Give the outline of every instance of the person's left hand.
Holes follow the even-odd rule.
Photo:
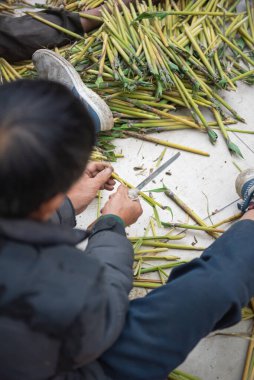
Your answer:
[[[99,190],[105,189],[111,191],[114,189],[115,181],[111,177],[113,171],[113,167],[109,163],[103,162],[89,162],[82,176],[72,187],[67,194],[75,210],[76,214],[83,212],[96,196]]]

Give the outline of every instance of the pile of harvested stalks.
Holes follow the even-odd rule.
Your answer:
[[[220,129],[230,151],[241,156],[239,148],[230,140],[227,125],[238,121],[245,122],[242,118],[219,94],[218,90],[225,89],[235,91],[238,81],[242,80],[249,84],[254,83],[254,59],[253,55],[254,41],[254,1],[246,1],[246,11],[240,13],[235,9],[239,1],[214,0],[182,1],[175,2],[167,0],[157,5],[147,4],[140,2],[127,8],[121,0],[116,2],[110,1],[101,10],[102,27],[77,43],[60,51],[75,67],[86,84],[106,100],[115,117],[114,137],[130,136],[173,147],[171,143],[152,139],[144,133],[190,128],[207,133],[212,143],[216,143],[217,135],[214,129]],[[176,109],[188,110],[189,116],[184,116],[174,113]],[[176,148],[207,155],[192,148],[178,146]],[[213,116],[214,121],[208,123],[206,115]]]
[[[207,133],[211,142],[215,143],[217,138],[216,129],[220,130],[231,153],[242,156],[239,148],[230,140],[229,132],[254,133],[243,129],[229,128],[228,126],[244,119],[219,95],[219,90],[223,89],[235,91],[239,80],[251,85],[254,81],[254,0],[246,1],[246,9],[242,12],[236,11],[239,1],[217,0],[200,0],[196,1],[188,0],[171,1],[167,0],[157,5],[151,3],[135,2],[128,9],[122,0],[115,1],[109,0],[107,6],[101,7],[101,27],[86,37],[76,35],[79,41],[70,46],[56,50],[70,61],[79,73],[86,84],[104,98],[114,114],[115,124],[113,131],[100,135],[99,144],[109,159],[115,159],[111,142],[115,137],[131,137],[206,156],[210,154],[195,148],[184,146],[150,136],[151,133],[191,128],[198,131]],[[97,0],[89,1],[80,0],[74,2],[68,1],[63,5],[68,9],[77,11],[84,7],[91,8],[99,5],[101,1]],[[4,80],[12,80],[16,75],[1,62],[1,75]],[[31,68],[16,67],[17,77],[31,75]],[[47,23],[41,16],[35,15],[36,20]],[[60,28],[64,33],[73,35],[73,32]],[[61,6],[58,0],[50,5]],[[81,13],[83,17],[97,17]]]

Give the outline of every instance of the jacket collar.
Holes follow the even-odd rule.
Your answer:
[[[31,220],[25,219],[8,219],[0,218],[0,238],[3,237],[15,241],[23,243],[40,245],[45,246],[63,244],[71,245],[75,246],[76,245],[87,238],[91,234],[87,231],[76,229],[54,224],[51,222],[39,222]]]

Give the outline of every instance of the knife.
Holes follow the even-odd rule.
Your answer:
[[[142,189],[149,183],[153,180],[162,172],[171,164],[180,156],[180,152],[179,152],[176,154],[168,160],[158,168],[145,179],[136,187],[132,189],[130,189],[128,193],[131,200],[137,200],[140,190]]]

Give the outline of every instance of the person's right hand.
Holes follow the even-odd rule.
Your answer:
[[[111,195],[109,199],[102,210],[102,215],[112,214],[120,217],[124,222],[126,226],[130,225],[136,222],[139,217],[141,216],[143,211],[139,200],[134,201],[129,198],[128,193],[128,189],[126,186],[120,185],[116,193]]]

